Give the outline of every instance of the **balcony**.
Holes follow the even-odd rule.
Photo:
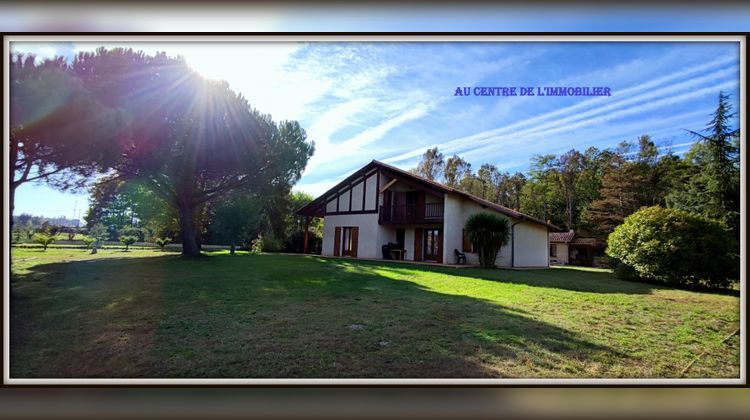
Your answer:
[[[379,211],[379,224],[410,224],[433,223],[442,223],[444,215],[444,204],[441,202],[434,202],[436,203],[396,205],[380,206]]]

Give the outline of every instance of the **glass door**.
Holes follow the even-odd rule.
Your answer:
[[[431,261],[438,261],[440,258],[440,244],[441,238],[440,233],[440,229],[434,228],[425,229],[425,231],[424,259]]]

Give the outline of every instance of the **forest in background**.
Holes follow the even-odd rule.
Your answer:
[[[668,149],[660,149],[649,135],[645,134],[632,141],[623,141],[616,148],[601,149],[590,147],[582,151],[573,149],[560,155],[548,154],[532,156],[528,173],[501,171],[492,163],[484,163],[477,169],[459,155],[447,157],[436,147],[426,151],[413,173],[510,208],[551,222],[565,230],[574,230],[581,235],[604,241],[625,218],[643,207],[658,206],[683,210],[721,222],[737,241],[739,250],[740,220],[740,179],[739,130],[732,125],[736,117],[726,95],[720,92],[716,109],[710,117],[703,132],[685,131],[697,141],[682,158]]]

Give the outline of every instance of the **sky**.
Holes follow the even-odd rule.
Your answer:
[[[436,146],[448,157],[458,153],[476,168],[487,162],[504,171],[527,171],[532,156],[594,146],[603,149],[648,133],[663,150],[683,154],[695,140],[686,130],[703,130],[722,90],[730,94],[736,110],[739,96],[739,49],[737,43],[691,42],[672,43],[658,42],[426,42],[206,43],[13,43],[10,48],[43,56],[69,56],[100,47],[126,46],[149,53],[164,51],[171,55],[182,55],[193,68],[207,78],[228,80],[230,87],[246,96],[253,106],[277,120],[298,119],[317,149],[295,189],[317,196],[374,158],[407,169],[416,165],[425,149]],[[39,185],[25,185],[17,191],[16,211],[73,218],[85,213],[87,194],[64,194]],[[521,96],[454,96],[458,87],[525,87],[609,87],[612,96],[584,97]]]

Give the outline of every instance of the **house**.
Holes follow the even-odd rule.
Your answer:
[[[308,226],[312,217],[324,217],[322,255],[330,256],[373,259],[398,259],[446,264],[457,264],[455,250],[465,252],[468,264],[475,264],[479,261],[464,232],[464,225],[470,215],[480,212],[493,212],[507,218],[511,227],[511,240],[501,250],[497,258],[497,265],[505,267],[548,267],[549,233],[559,231],[557,227],[544,221],[380,162],[375,159],[296,212],[306,218]]]
[[[605,246],[594,238],[585,238],[577,237],[576,233],[572,230],[567,232],[553,232],[549,234],[549,240],[550,244],[549,251],[549,261],[551,265],[568,265],[591,266],[601,265],[596,261],[600,257]]]

